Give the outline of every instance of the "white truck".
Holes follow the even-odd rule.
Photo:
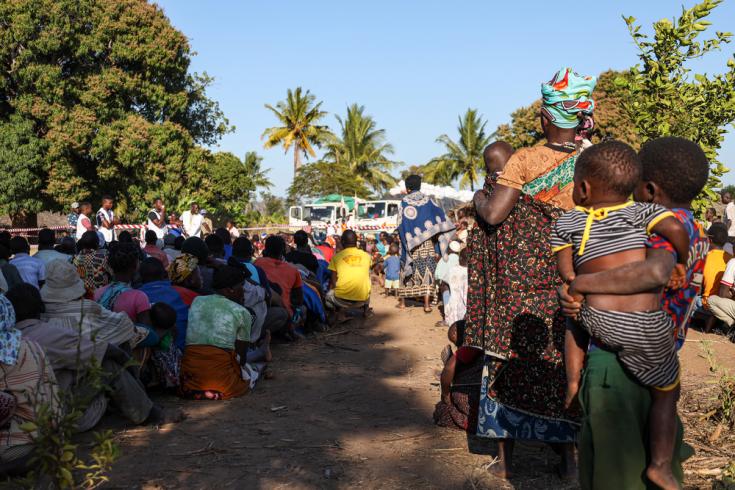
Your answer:
[[[330,223],[335,224],[340,223],[343,219],[352,227],[357,230],[376,230],[380,229],[391,230],[397,226],[398,213],[400,209],[400,200],[366,200],[351,198],[346,198],[335,201],[332,196],[327,203],[325,197],[315,202],[289,208],[289,226],[295,228],[302,227],[310,223],[314,228],[325,228]]]

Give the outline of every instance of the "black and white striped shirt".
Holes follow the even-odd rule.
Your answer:
[[[652,228],[664,218],[674,216],[671,211],[657,204],[630,201],[623,204],[596,209],[578,206],[562,215],[557,221],[553,230],[551,240],[552,251],[555,253],[568,247],[573,247],[573,256],[575,269],[587,261],[618,252],[644,247]]]

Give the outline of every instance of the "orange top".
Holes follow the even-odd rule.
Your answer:
[[[509,159],[503,171],[498,178],[497,183],[501,185],[530,193],[523,187],[536,180],[534,188],[539,190],[530,192],[534,198],[540,201],[551,204],[564,210],[571,210],[574,206],[572,197],[573,183],[573,164],[564,166],[563,164],[571,159],[576,159],[576,154],[550,148],[544,145],[539,145],[532,147],[519,149]],[[543,179],[549,179],[545,186]]]

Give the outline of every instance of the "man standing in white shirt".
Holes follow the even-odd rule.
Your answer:
[[[336,229],[332,224],[331,221],[327,221],[327,225],[326,232],[327,237],[333,236],[337,234]]]
[[[199,206],[196,202],[192,202],[189,210],[183,212],[180,218],[181,219],[184,232],[187,237],[201,237],[201,227],[203,218],[199,211]]]
[[[112,210],[113,204],[113,198],[105,194],[102,199],[102,205],[96,215],[96,225],[97,229],[103,236],[107,244],[115,240],[115,234],[114,227],[118,222],[114,215],[114,211]]]
[[[158,239],[163,239],[167,232],[168,228],[164,204],[161,198],[157,198],[154,202],[154,207],[148,212],[147,226],[148,230],[154,231]]]

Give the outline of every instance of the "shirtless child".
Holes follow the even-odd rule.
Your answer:
[[[570,283],[577,274],[593,273],[615,268],[623,264],[644,260],[646,254],[645,245],[649,235],[654,233],[667,239],[675,248],[678,262],[671,285],[675,287],[684,278],[689,249],[688,233],[671,211],[657,204],[628,201],[641,177],[641,164],[635,151],[624,143],[612,141],[596,145],[584,151],[576,162],[573,197],[576,207],[559,218],[554,227],[551,242],[557,256],[559,273],[565,282]],[[621,295],[587,294],[577,323],[572,323],[567,330],[565,344],[565,359],[567,375],[567,406],[571,405],[577,394],[590,334],[601,348],[615,352],[626,370],[642,384],[650,388],[652,400],[650,419],[651,460],[646,476],[664,488],[676,488],[671,466],[676,430],[676,404],[679,381],[679,366],[673,335],[675,329],[672,319],[660,306],[660,289],[637,294]]]

